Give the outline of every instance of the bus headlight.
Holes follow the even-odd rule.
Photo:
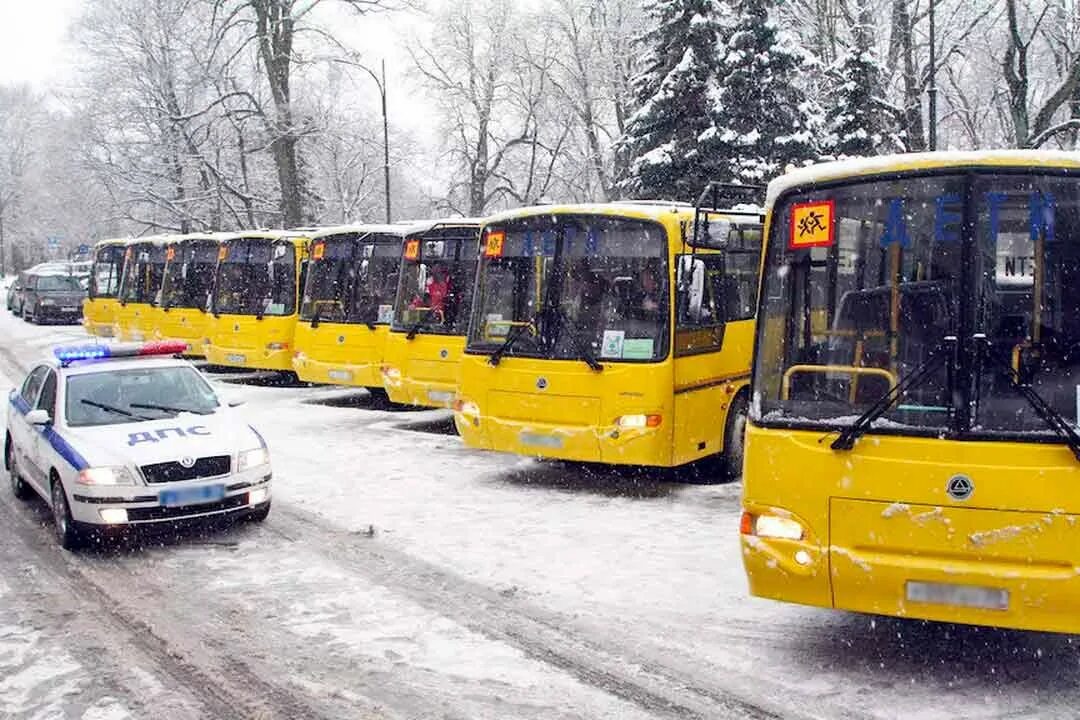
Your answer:
[[[128,468],[121,466],[103,467],[88,468],[81,471],[76,478],[77,483],[83,485],[112,486],[135,484],[135,476]]]
[[[651,428],[660,427],[662,420],[662,415],[658,414],[635,414],[633,415],[626,415],[616,418],[615,425],[622,429],[637,428]]]
[[[240,452],[238,459],[238,472],[241,472],[269,464],[270,459],[267,449],[262,447]]]
[[[795,540],[802,540],[805,534],[804,528],[798,521],[788,518],[770,514],[754,515],[745,511],[741,517],[740,532],[745,535],[751,535],[759,537]]]

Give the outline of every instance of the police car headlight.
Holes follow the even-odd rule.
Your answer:
[[[132,485],[136,484],[135,476],[128,468],[121,466],[103,467],[90,468],[82,470],[77,477],[76,483],[83,485],[112,486],[121,485]]]
[[[239,453],[238,466],[238,471],[243,472],[243,471],[269,464],[270,459],[267,449],[260,447]]]

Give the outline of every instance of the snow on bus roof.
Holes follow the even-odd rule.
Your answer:
[[[1040,166],[1080,168],[1080,152],[1037,150],[988,150],[984,151],[949,151],[901,154],[856,158],[818,164],[792,170],[770,182],[767,191],[766,207],[771,207],[779,195],[795,187],[844,178],[920,169],[981,166]]]

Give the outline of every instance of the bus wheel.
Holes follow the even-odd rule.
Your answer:
[[[374,387],[368,387],[367,389],[371,397],[371,404],[373,407],[384,408],[388,407],[392,405],[387,392],[384,388]]]
[[[737,396],[729,409],[725,425],[724,448],[721,469],[725,478],[733,480],[741,475],[744,455],[745,441],[745,431],[748,407],[746,394],[742,393]]]

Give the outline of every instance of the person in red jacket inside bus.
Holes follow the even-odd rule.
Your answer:
[[[425,308],[436,314],[441,323],[445,318],[449,297],[452,292],[451,280],[449,270],[445,265],[441,264],[435,266],[431,274],[428,278],[423,293],[414,298],[410,303],[410,308]]]

